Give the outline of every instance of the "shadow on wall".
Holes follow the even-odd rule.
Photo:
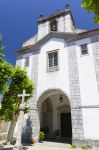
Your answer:
[[[22,139],[22,143],[30,143],[32,130],[32,123],[30,117],[30,115],[25,122],[25,127],[23,128]]]

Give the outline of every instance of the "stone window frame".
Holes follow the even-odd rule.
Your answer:
[[[59,71],[59,49],[57,49],[55,50],[47,51],[47,66],[46,64],[47,68],[47,72],[50,72]],[[51,53],[55,53],[53,52],[57,52],[58,64],[57,66],[49,67],[49,61],[48,54]]]

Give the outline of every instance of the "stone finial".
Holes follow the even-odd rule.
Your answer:
[[[39,17],[39,19],[43,19],[44,15],[43,17],[43,14],[40,14]]]
[[[68,4],[66,4],[66,11],[70,10],[70,5]]]

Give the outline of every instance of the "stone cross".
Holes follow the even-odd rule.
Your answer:
[[[30,96],[30,94],[26,94],[26,92],[24,89],[22,94],[18,94],[18,97],[22,97],[22,101],[19,108],[20,112],[19,114],[18,125],[17,135],[16,139],[16,143],[14,147],[13,146],[13,150],[22,150],[21,137],[22,139],[22,132],[24,117],[25,103],[25,97]]]
[[[18,97],[22,97],[22,101],[21,103],[22,105],[25,101],[25,97],[30,96],[30,94],[26,94],[26,91],[24,89],[22,94],[18,94]]]

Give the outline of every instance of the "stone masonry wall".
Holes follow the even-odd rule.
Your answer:
[[[98,88],[99,91],[99,34],[98,36],[92,37],[91,40],[93,52],[93,56],[95,69],[97,82]]]
[[[73,43],[69,43],[67,46],[68,52],[68,58],[69,74],[70,90],[70,97],[71,109],[72,125],[72,135],[73,141],[76,141],[78,139],[83,139],[84,135],[83,134],[83,120],[82,115],[81,102],[80,91],[79,80],[78,67],[77,63],[76,48],[74,41]]]
[[[2,140],[6,140],[8,132],[10,126],[10,122],[0,121],[0,142]]]
[[[29,141],[32,135],[32,139],[35,139],[37,142],[38,138],[39,128],[40,128],[39,126],[39,122],[38,111],[36,107],[37,101],[37,97],[36,99],[37,93],[37,89],[38,73],[38,68],[39,56],[39,52],[33,52],[32,66],[31,70],[32,68],[31,73],[31,77],[33,81],[34,82],[36,87],[34,93],[33,92],[33,97],[30,99],[28,104],[30,108],[30,113],[28,114],[28,118],[26,122],[27,122],[26,125],[26,132],[23,138],[25,142],[26,141]]]

